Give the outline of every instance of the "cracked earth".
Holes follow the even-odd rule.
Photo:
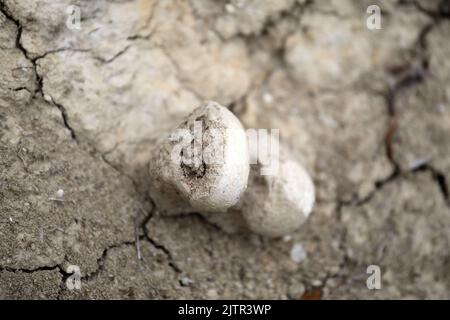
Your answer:
[[[227,298],[336,299],[450,298],[450,41],[450,6],[448,1],[316,1],[288,0],[272,1],[238,0],[229,2],[204,0],[162,1],[140,0],[100,1],[0,0],[0,299],[108,299]],[[230,108],[248,128],[280,128],[282,143],[310,172],[317,188],[317,204],[307,223],[295,233],[282,239],[265,239],[237,225],[223,214],[162,216],[149,195],[148,152],[160,132],[173,127],[204,100],[214,100]],[[370,31],[366,28],[366,7],[377,3],[382,9],[382,30]],[[368,290],[366,268],[373,263],[380,266],[382,273],[382,290]],[[81,267],[81,290],[69,290],[65,283],[69,264]],[[81,30],[66,28],[68,5],[81,7]],[[301,262],[291,259],[291,249],[300,243],[306,254]],[[64,189],[63,201],[53,199],[58,189]]]

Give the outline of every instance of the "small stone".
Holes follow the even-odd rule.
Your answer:
[[[225,5],[225,9],[228,13],[233,14],[231,13],[235,13],[236,9],[231,3],[229,3]]]
[[[181,277],[180,283],[182,286],[187,287],[194,283],[193,280],[187,277],[183,277],[182,279]]]
[[[443,103],[439,103],[436,107],[437,112],[440,113],[444,113],[446,110],[446,108],[444,104]]]
[[[265,93],[264,93],[262,97],[264,102],[264,103],[269,104],[271,104],[274,100],[273,95],[267,92]]]
[[[312,286],[317,287],[321,287],[323,283],[323,281],[319,279],[315,279],[311,281]]]
[[[218,294],[216,290],[214,289],[209,289],[207,292],[207,294],[208,298],[212,299],[216,299],[218,298]]]
[[[288,290],[288,294],[289,298],[297,300],[300,300],[305,292],[306,291],[305,286],[301,283],[297,283],[299,284],[291,285]]]
[[[56,196],[58,198],[62,198],[64,195],[64,191],[63,189],[59,189],[58,191],[57,189]]]
[[[297,243],[293,245],[293,246],[290,253],[291,258],[294,262],[299,263],[303,261],[306,257],[306,253],[302,245],[298,243]]]

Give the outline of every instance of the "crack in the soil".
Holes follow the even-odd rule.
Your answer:
[[[411,1],[412,0],[400,0],[398,5],[410,5],[414,6],[417,10],[433,19],[433,20],[437,21],[445,19],[450,19],[450,2],[447,0],[442,0],[438,5],[436,10],[428,9],[424,7],[421,3],[415,0]]]
[[[238,38],[247,39],[262,37],[269,35],[269,30],[285,19],[290,18],[299,19],[306,9],[314,4],[314,0],[307,0],[303,3],[295,0],[291,6],[266,17],[262,24],[258,29],[247,34],[240,31],[236,33],[234,37]]]
[[[17,49],[21,51],[25,58],[33,65],[33,69],[36,79],[36,87],[32,97],[36,97],[39,92],[44,97],[43,86],[43,77],[38,73],[37,68],[37,61],[42,58],[51,53],[55,52],[59,52],[65,50],[69,50],[67,48],[50,51],[43,54],[34,58],[30,58],[30,56],[27,50],[23,45],[21,41],[23,27],[18,19],[13,16],[3,1],[0,1],[0,12],[4,14],[6,18],[14,23],[16,27],[17,31],[15,42]],[[65,109],[62,105],[55,102],[52,97],[52,103],[60,110],[65,127],[69,130],[73,139],[76,140],[76,136],[75,132],[71,126],[69,125],[67,113]]]
[[[179,274],[183,272],[180,267],[178,267],[176,263],[174,261],[172,254],[169,249],[168,249],[162,244],[155,240],[149,235],[149,232],[145,225],[155,216],[151,214],[142,222],[141,227],[141,229],[143,233],[143,237],[156,249],[159,250],[165,254],[169,262],[168,263],[169,267],[177,274]]]
[[[145,30],[149,27],[151,23],[154,18],[155,13],[158,2],[154,1],[150,7],[150,13],[144,24],[140,29],[141,30]],[[127,39],[132,41],[137,40],[149,40],[153,35],[157,28],[158,27],[156,27],[147,34],[145,35],[136,34],[128,36]]]
[[[441,172],[429,164],[425,163],[420,166],[410,171],[410,172],[414,173],[421,172],[429,172],[436,183],[442,195],[444,201],[449,208],[450,208],[450,197],[449,188],[446,180],[446,176]]]
[[[104,249],[101,256],[97,260],[97,269],[93,272],[81,278],[89,281],[94,278],[104,270],[104,262],[107,257],[109,250],[127,245],[136,245],[138,257],[140,255],[139,240],[147,240],[151,245],[165,254],[169,261],[168,266],[177,273],[182,273],[181,269],[172,261],[172,257],[170,251],[165,247],[150,237],[144,226],[149,219],[145,219],[143,223],[139,227],[143,232],[144,235],[136,235],[135,241],[126,241],[111,245]],[[45,97],[43,86],[43,77],[37,72],[37,61],[46,57],[47,55],[64,51],[89,51],[81,49],[62,48],[49,51],[34,58],[30,58],[29,54],[21,42],[22,32],[23,28],[19,21],[12,16],[3,1],[0,1],[0,11],[4,14],[6,18],[13,22],[16,26],[17,30],[16,41],[15,39],[16,46],[28,60],[32,63],[34,72],[36,77],[36,87],[33,98],[40,93],[42,97]],[[57,107],[61,114],[64,125],[69,131],[74,141],[78,143],[76,132],[69,123],[67,112],[64,106],[56,101],[49,95],[52,105]],[[0,271],[7,271],[16,272],[21,271],[27,273],[49,270],[57,270],[63,275],[63,281],[68,275],[60,265],[48,267],[45,266],[34,269],[17,269],[6,267],[0,267]],[[103,156],[100,158],[110,167],[121,175],[127,176],[136,188],[136,183],[132,178],[122,172],[111,163]],[[107,60],[97,59],[103,63],[110,63],[126,52],[131,46],[127,46],[111,58]],[[59,292],[58,297],[59,298],[61,292]],[[96,149],[95,151],[100,154]]]
[[[343,258],[339,267],[339,271],[335,274],[328,274],[323,280],[323,286],[319,289],[323,289],[329,279],[334,278],[341,278],[342,284],[347,282],[350,275],[339,275],[345,266],[353,261],[346,251],[347,235],[348,230],[344,226],[342,215],[342,210],[346,207],[358,207],[370,202],[377,193],[392,182],[405,177],[408,173],[426,170],[430,171],[434,179],[438,185],[444,198],[446,203],[450,206],[450,198],[445,175],[431,167],[426,163],[415,169],[403,172],[394,155],[394,148],[393,141],[395,133],[397,129],[397,120],[396,99],[403,91],[419,85],[426,81],[428,75],[429,61],[427,54],[427,45],[426,38],[437,22],[425,26],[421,31],[417,40],[412,49],[414,54],[413,61],[410,65],[399,68],[401,74],[395,74],[393,69],[391,74],[397,77],[394,85],[390,87],[384,95],[389,122],[385,134],[384,140],[386,157],[391,164],[393,169],[390,175],[383,179],[376,181],[374,190],[362,199],[354,199],[346,202],[338,199],[337,216],[337,221],[344,227],[340,234],[339,249],[343,254]]]
[[[26,58],[30,60],[28,56],[28,52],[27,51],[23,46],[21,42],[22,29],[22,25],[20,24],[19,20],[15,19],[7,7],[4,3],[4,1],[0,1],[0,11],[7,19],[11,21],[15,24],[17,29],[17,33],[15,41],[16,47],[24,54]]]
[[[0,272],[24,273],[28,274],[32,274],[37,272],[52,271],[58,271],[61,276],[61,282],[59,285],[59,289],[57,294],[56,297],[57,300],[60,300],[61,293],[62,291],[63,285],[66,280],[71,274],[67,273],[60,264],[56,264],[58,265],[50,266],[43,266],[30,269],[26,268],[22,268],[2,267],[0,265]]]
[[[9,10],[9,8],[5,5],[4,1],[0,1],[0,12],[4,14],[6,18],[14,23],[16,27],[17,31],[15,42],[16,47],[33,66],[33,68],[36,78],[36,82],[37,88],[35,89],[34,96],[38,92],[42,90],[42,79],[39,75],[37,71],[36,58],[34,59],[30,58],[29,53],[23,45],[21,41],[22,36],[23,28],[19,20],[14,17]]]
[[[108,64],[112,62],[127,52],[131,47],[131,45],[128,45],[116,53],[111,57],[108,59],[98,56],[94,56],[94,59],[98,60],[100,63],[104,64]]]
[[[9,87],[6,89],[17,92],[23,90],[28,91],[30,94],[31,92],[27,87],[21,86],[20,87],[14,88],[9,88]]]
[[[385,138],[385,146],[387,157],[395,169],[390,176],[383,180],[376,183],[376,188],[373,193],[358,203],[361,204],[369,202],[375,192],[385,185],[406,174],[400,170],[400,166],[395,159],[394,154],[393,139],[397,126],[397,121],[396,98],[403,91],[422,84],[428,79],[429,71],[429,57],[427,54],[428,47],[426,39],[439,20],[435,20],[434,22],[425,26],[421,31],[414,47],[415,53],[415,58],[419,60],[419,63],[411,66],[398,77],[394,85],[390,88],[385,96],[386,100],[387,109],[389,116],[389,123]],[[450,206],[450,199],[449,190],[445,175],[429,165],[425,163],[417,168],[406,171],[406,173],[426,170],[431,172],[433,179],[438,185],[446,204]],[[445,2],[444,0],[441,4]]]
[[[404,179],[409,174],[414,174],[420,172],[429,172],[434,180],[437,184],[442,195],[444,201],[450,209],[450,195],[445,175],[428,164],[426,163],[418,167],[404,172],[398,171],[394,171],[389,177],[382,181],[380,181],[378,185],[376,183],[376,189],[367,197],[361,200],[344,202],[345,201],[339,201],[337,209],[337,220],[343,228],[340,234],[339,246],[339,250],[343,253],[343,257],[337,272],[333,274],[329,274],[323,278],[323,285],[318,288],[321,290],[325,287],[328,280],[337,278],[342,281],[334,290],[338,289],[342,285],[348,282],[348,279],[352,280],[350,274],[342,274],[342,270],[350,264],[357,265],[355,261],[349,256],[346,250],[347,246],[347,239],[348,231],[345,227],[342,215],[342,210],[345,208],[359,207],[370,202],[377,192],[387,185],[399,179]],[[329,293],[330,295],[332,292],[331,287]],[[381,255],[384,255],[384,250]],[[382,256],[379,258],[382,260]]]
[[[397,117],[396,100],[399,95],[404,91],[419,85],[426,81],[428,74],[429,62],[429,58],[426,53],[427,47],[426,38],[434,26],[434,24],[427,24],[421,31],[416,42],[411,50],[414,54],[413,58],[413,62],[406,66],[402,66],[393,70],[388,70],[391,74],[396,77],[396,81],[384,94],[388,118],[388,123],[384,138],[385,151],[386,157],[391,164],[393,168],[392,172],[386,177],[375,182],[375,189],[363,199],[355,199],[342,205],[353,205],[360,206],[370,201],[377,192],[387,185],[404,175],[399,164],[395,159],[394,146],[394,138],[397,128]]]
[[[60,111],[64,126],[69,130],[71,136],[74,141],[78,142],[76,133],[75,132],[75,131],[69,123],[67,112],[64,106],[63,105],[58,103],[50,96],[50,98],[52,102],[59,110]]]
[[[146,228],[147,223],[153,218],[156,207],[154,202],[149,195],[148,200],[151,204],[151,210],[144,218],[141,222],[138,222],[138,215],[136,215],[134,220],[135,226],[134,230],[135,232],[135,237],[133,241],[125,241],[111,245],[107,247],[103,250],[102,254],[97,260],[97,269],[86,276],[81,278],[87,281],[89,281],[97,277],[104,270],[105,266],[104,264],[109,252],[109,250],[122,247],[131,245],[135,246],[137,256],[138,260],[141,260],[141,252],[140,245],[141,241],[146,241],[156,249],[162,252],[166,257],[168,261],[168,266],[177,274],[182,273],[182,270],[177,266],[173,260],[171,252],[163,245],[157,242],[157,241],[150,237]],[[116,168],[111,165],[112,168],[120,173],[120,171]],[[135,182],[130,178],[133,183]]]
[[[434,179],[438,185],[443,196],[445,200],[447,205],[450,207],[450,198],[448,186],[445,175],[442,173],[434,169],[431,169],[432,174]]]
[[[105,261],[108,255],[109,250],[120,248],[124,246],[135,245],[135,241],[122,241],[124,242],[117,243],[109,246],[104,249],[101,256],[97,259],[97,269],[94,271],[86,275],[81,277],[81,279],[88,281],[89,281],[95,278],[104,270],[105,266]]]
[[[92,50],[86,49],[80,49],[69,47],[61,47],[63,48],[59,48],[47,51],[42,54],[35,57],[36,58],[31,59],[32,61],[37,62],[38,60],[46,58],[49,55],[58,53],[63,52],[89,52]]]
[[[168,260],[168,265],[176,274],[182,273],[181,269],[173,262],[170,251],[165,247],[149,237],[144,228],[144,235],[138,235],[136,239],[132,241],[125,241],[111,245],[107,247],[103,250],[102,254],[97,260],[97,269],[90,273],[80,278],[86,281],[91,281],[98,277],[105,269],[105,262],[108,256],[109,251],[113,249],[121,248],[125,246],[135,246],[138,254],[140,249],[137,247],[138,241],[147,241],[156,249],[163,252],[166,256]]]
[[[58,265],[50,266],[44,266],[33,268],[20,268],[4,267],[0,266],[0,272],[4,271],[13,272],[18,272],[29,273],[29,274],[37,272],[46,271],[52,271],[56,270],[64,277],[68,276],[69,274],[64,270],[60,264],[56,264]]]
[[[44,266],[28,269],[30,268],[20,268],[4,267],[0,266],[0,272],[5,272],[3,271],[17,273],[23,272],[21,273],[32,274],[37,272],[52,271],[58,271],[61,276],[61,281],[56,299],[59,300],[60,298],[62,287],[63,284],[70,275],[70,274],[66,272],[63,268],[61,264],[57,264],[53,266]]]
[[[168,260],[168,264],[171,269],[177,274],[179,274],[183,272],[174,261],[172,254],[169,249],[151,237],[148,230],[146,226],[155,215],[157,207],[155,202],[150,195],[147,195],[149,201],[151,205],[151,209],[150,211],[141,222],[137,228],[142,232],[142,237],[156,249],[164,253]]]

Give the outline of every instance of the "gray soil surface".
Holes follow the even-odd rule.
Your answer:
[[[217,0],[118,0],[114,1],[48,0],[0,0],[0,299],[97,299],[246,298],[309,299],[450,298],[450,5],[448,1],[393,1]],[[309,219],[296,233],[281,239],[267,239],[240,227],[221,213],[215,216],[196,214],[162,216],[148,191],[152,182],[148,175],[149,151],[162,131],[172,128],[205,100],[214,100],[230,108],[247,128],[280,128],[282,143],[311,174],[317,190],[317,203]],[[382,30],[369,30],[366,26],[367,6],[378,3],[382,13]],[[382,290],[369,290],[366,285],[368,265],[381,266]],[[80,266],[81,290],[70,290],[66,285],[68,265]],[[81,29],[70,29],[66,23],[70,4],[81,8]],[[292,256],[293,248],[303,248],[301,259]],[[65,192],[61,199],[55,195],[60,188]]]

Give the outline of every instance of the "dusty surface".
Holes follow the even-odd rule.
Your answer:
[[[53,1],[1,0],[0,11],[0,298],[27,298],[67,299],[76,298],[283,298],[450,298],[450,207],[449,200],[450,164],[450,13],[448,1],[333,1],[326,5],[308,1],[283,0],[189,1]],[[281,128],[282,143],[312,174],[318,194],[317,204],[307,223],[289,238],[270,240],[257,236],[244,229],[231,233],[223,218],[192,215],[161,217],[148,192],[148,151],[161,131],[172,127],[204,100],[214,100],[230,108],[247,127]],[[365,23],[367,6],[376,2],[382,9],[382,30],[368,31]],[[381,266],[382,290],[366,289],[366,267],[372,263]],[[78,265],[82,271],[81,290],[69,290],[65,284],[68,265]],[[81,30],[69,29],[66,25],[68,5],[81,7]],[[291,256],[292,247],[304,249],[300,258]],[[65,191],[63,199],[54,199],[58,188]]]

